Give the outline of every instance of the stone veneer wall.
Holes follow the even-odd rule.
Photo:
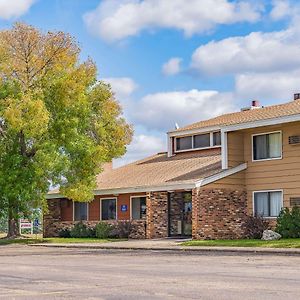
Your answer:
[[[178,235],[182,233],[178,231],[178,221],[182,221],[183,201],[184,193],[182,192],[171,192],[170,195],[169,212],[170,216],[169,217],[170,235]]]
[[[160,238],[168,236],[168,192],[151,192],[147,194],[146,206],[147,204],[146,229],[146,238]]]
[[[48,213],[43,215],[43,236],[46,237],[54,237],[58,236],[58,233],[61,228],[60,229],[61,217],[61,212],[60,199],[52,199],[47,201],[48,205]]]
[[[145,239],[146,237],[146,220],[132,220],[131,225],[131,229],[130,233],[129,238],[134,239]]]
[[[243,190],[219,189],[204,189],[198,190],[194,189],[192,195],[193,215],[192,234],[194,239],[236,239],[245,237],[243,226],[247,217],[247,193]]]

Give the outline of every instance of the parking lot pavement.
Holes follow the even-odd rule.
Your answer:
[[[0,299],[170,299],[294,299],[298,299],[300,294],[300,256],[282,256],[238,255],[206,253],[202,254],[175,252],[115,250],[43,248],[23,246],[0,246]]]

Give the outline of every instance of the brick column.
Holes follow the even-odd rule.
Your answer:
[[[236,239],[245,237],[244,226],[247,215],[247,193],[243,190],[224,189],[218,188],[220,189],[202,189],[198,192],[198,196],[193,190],[193,239]]]
[[[169,223],[170,235],[176,235],[181,234],[181,230],[179,233],[178,230],[178,222],[182,222],[183,206],[183,201],[184,193],[182,192],[170,192],[169,197],[170,197],[169,216]]]
[[[198,238],[199,218],[199,190],[200,189],[196,188],[192,190],[192,237],[193,239],[197,239]]]
[[[61,221],[61,210],[60,203],[61,199],[49,199],[47,202],[48,206],[48,210],[47,214],[44,214],[43,219],[43,236],[46,237],[53,237],[58,236],[58,233],[57,226]]]
[[[160,238],[168,236],[168,192],[151,192],[147,194],[146,206],[147,204],[146,229],[146,236],[148,239],[153,238]]]

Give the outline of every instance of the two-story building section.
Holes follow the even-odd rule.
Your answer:
[[[97,187],[93,201],[86,203],[73,202],[67,199],[56,190],[48,194],[49,213],[44,217],[44,236],[55,236],[63,228],[71,226],[78,221],[84,221],[92,226],[100,221],[117,222],[128,220],[132,222],[131,238],[155,238],[173,236],[191,236],[195,239],[215,239],[240,238],[244,237],[244,224],[249,215],[258,215],[268,219],[273,223],[282,208],[300,204],[300,94],[295,94],[293,101],[284,104],[265,107],[260,107],[257,101],[253,101],[251,106],[240,111],[223,115],[168,132],[168,147],[167,151],[115,169],[109,167],[97,177]]]

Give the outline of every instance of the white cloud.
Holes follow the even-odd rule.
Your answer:
[[[291,100],[294,93],[300,92],[300,70],[293,72],[289,72],[279,73],[281,72],[262,74],[241,74],[236,77],[236,96],[240,98],[252,100],[252,99],[267,100],[274,102],[286,102]]]
[[[163,63],[162,69],[162,73],[167,76],[174,75],[178,74],[180,71],[180,66],[182,59],[180,58],[170,58],[164,65]]]
[[[166,151],[166,141],[165,136],[158,137],[148,134],[138,134],[134,135],[132,143],[128,146],[128,150],[126,154],[121,158],[114,161],[114,167],[118,167],[129,163],[163,151]]]
[[[284,18],[288,16],[290,16],[294,13],[294,9],[291,5],[290,1],[284,0],[273,0],[272,3],[273,7],[270,13],[270,15],[271,19],[275,20],[279,20]]]
[[[255,2],[251,1],[238,1],[234,2],[227,0],[188,0],[190,1],[182,0],[145,0],[141,1],[135,0],[103,0],[96,9],[85,14],[83,18],[88,28],[91,32],[109,42],[120,40],[130,36],[135,36],[144,30],[150,30],[160,28],[170,28],[180,30],[184,32],[185,36],[191,36],[197,33],[203,33],[212,30],[215,26],[225,24],[231,24],[244,21],[251,22],[258,21],[262,7]]]
[[[0,18],[3,19],[7,20],[12,18],[16,18],[26,13],[30,8],[36,0],[0,0]]]
[[[115,93],[117,97],[127,97],[133,93],[137,88],[138,87],[134,80],[128,77],[109,77],[101,79],[103,81],[110,84],[114,93]]]
[[[296,69],[300,67],[300,53],[299,32],[296,27],[292,27],[286,30],[268,33],[253,32],[246,36],[240,37],[233,37],[224,39],[220,41],[213,41],[196,49],[192,56],[191,68],[195,71],[207,75],[217,75],[232,74],[250,72],[270,72]]]
[[[134,121],[146,127],[164,132],[173,129],[176,121],[181,126],[206,119],[237,109],[234,107],[232,94],[228,93],[220,93],[216,91],[202,91],[194,89],[195,90],[170,92],[164,92],[146,95],[136,105],[135,109],[131,113]]]

